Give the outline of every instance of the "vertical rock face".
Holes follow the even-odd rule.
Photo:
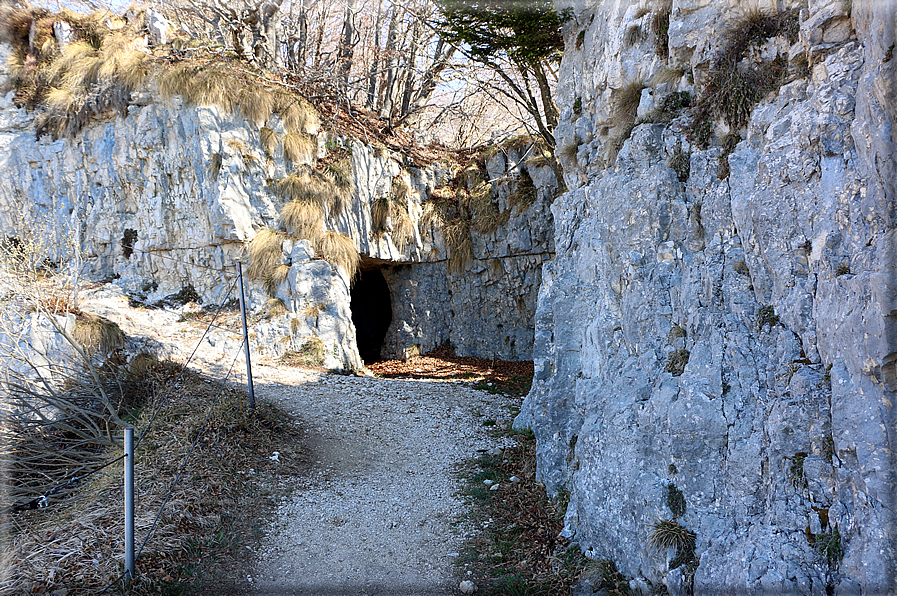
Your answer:
[[[897,495],[895,391],[897,354],[894,195],[895,2],[853,1],[851,9],[838,1],[801,3],[799,41],[770,39],[759,50],[810,65],[755,106],[735,148],[720,161],[721,147],[698,148],[687,140],[688,114],[666,123],[638,122],[614,159],[608,154],[616,102],[628,80],[645,81],[638,112],[673,91],[701,92],[701,78],[725,41],[725,29],[754,3],[672,1],[666,61],[654,52],[652,34],[626,34],[633,25],[649,29],[654,4],[620,1],[575,4],[559,86],[564,120],[557,130],[569,191],[553,204],[556,258],[544,266],[536,316],[535,346],[536,380],[515,425],[532,427],[538,442],[538,474],[552,492],[563,488],[571,493],[565,529],[592,556],[615,561],[621,572],[672,593],[881,594],[897,592]],[[681,549],[658,547],[664,526],[679,532]],[[679,71],[673,82],[650,84],[665,67]],[[685,528],[696,536],[693,558],[689,556]]]
[[[237,112],[185,104],[179,95],[166,102],[149,90],[133,94],[125,115],[111,115],[95,120],[74,138],[36,137],[34,113],[16,107],[12,91],[0,98],[0,234],[14,237],[26,229],[38,231],[48,249],[74,239],[84,259],[86,276],[111,278],[131,295],[149,303],[187,289],[204,301],[218,304],[232,299],[237,260],[245,259],[245,246],[264,228],[276,228],[285,200],[276,185],[298,165],[287,161],[281,145],[267,152],[262,146],[258,126]],[[398,357],[411,348],[426,351],[449,341],[461,355],[528,360],[532,349],[532,322],[542,262],[552,255],[552,224],[548,206],[555,197],[556,183],[549,167],[535,160],[531,145],[498,148],[484,166],[493,190],[487,198],[494,225],[484,226],[470,213],[464,213],[470,253],[459,268],[446,267],[454,249],[445,237],[445,226],[426,224],[424,205],[434,190],[452,183],[452,168],[438,162],[423,168],[408,167],[402,155],[323,131],[311,124],[318,146],[306,160],[312,165],[332,150],[349,160],[353,190],[344,207],[327,213],[325,228],[350,237],[367,267],[384,268],[391,295],[392,323],[380,355]],[[254,327],[254,349],[272,358],[303,349],[310,339],[323,345],[322,364],[330,368],[361,368],[350,306],[353,285],[343,269],[322,260],[310,243],[284,239],[279,259],[290,271],[277,289],[251,284],[248,303],[263,317]],[[394,201],[408,218],[401,234],[397,221],[375,222],[372,214],[377,201]],[[4,84],[8,46],[0,45],[0,84]],[[287,131],[277,115],[267,123],[279,139]],[[511,200],[525,177],[530,192],[524,201]]]

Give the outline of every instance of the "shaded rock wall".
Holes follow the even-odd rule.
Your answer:
[[[666,64],[652,52],[650,35],[632,47],[623,40],[644,2],[576,2],[559,83],[563,114],[557,137],[578,150],[566,152],[565,175],[573,188],[554,203],[556,259],[544,266],[536,317],[536,381],[515,424],[533,428],[537,439],[538,474],[552,492],[564,487],[571,492],[565,531],[595,558],[611,559],[645,591],[663,586],[671,593],[880,594],[897,592],[895,437],[895,267],[893,102],[895,2],[853,2],[847,28],[845,3],[812,1],[802,6],[800,41],[782,50],[793,60],[808,56],[811,69],[758,104],[729,161],[730,175],[720,180],[719,146],[700,151],[686,140],[687,117],[636,126],[614,162],[606,159],[615,96],[631,76],[650,78]],[[668,91],[700,90],[700,79],[732,20],[752,6],[749,2],[693,2],[672,2],[669,66],[685,69],[679,83],[653,86],[641,98],[659,102]],[[672,520],[696,534],[697,569],[649,543],[659,519]],[[668,163],[679,150],[689,156],[688,178],[683,183]],[[668,496],[682,490],[684,513]],[[578,97],[582,115],[572,109]]]

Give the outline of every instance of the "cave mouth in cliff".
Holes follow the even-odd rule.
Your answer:
[[[386,333],[392,321],[392,308],[389,288],[380,268],[362,268],[355,280],[351,292],[350,306],[356,333],[357,347],[362,360],[367,364],[381,359],[381,351]]]

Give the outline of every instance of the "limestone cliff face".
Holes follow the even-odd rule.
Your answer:
[[[766,9],[800,8],[799,40],[766,39],[759,54],[810,66],[758,103],[720,173],[722,147],[700,148],[688,141],[686,112],[668,122],[651,123],[650,110],[672,92],[700,93],[702,76],[725,41],[725,29],[757,3],[673,0],[665,59],[655,53],[649,31],[655,3],[618,0],[574,3],[559,87],[563,113],[557,132],[570,191],[554,202],[556,258],[544,266],[536,319],[536,380],[516,424],[533,428],[538,443],[538,473],[552,492],[564,487],[571,493],[565,531],[595,558],[610,559],[645,592],[664,584],[669,593],[878,594],[897,593],[897,490],[895,392],[897,290],[895,236],[895,1],[861,1],[840,1],[778,2]],[[615,159],[609,155],[615,107],[623,88],[634,79],[645,82],[638,111],[644,122],[634,127]],[[669,520],[696,534],[694,558],[651,546],[660,520]],[[674,77],[652,78],[663,69],[679,71]]]
[[[132,96],[125,115],[107,115],[91,123],[74,138],[54,139],[35,136],[35,114],[14,106],[12,91],[0,99],[0,234],[15,236],[23,226],[47,236],[47,246],[55,246],[63,235],[78,238],[89,277],[116,277],[114,284],[150,303],[191,286],[204,302],[221,303],[232,286],[237,261],[244,258],[245,245],[264,227],[275,227],[284,200],[276,191],[276,183],[295,167],[285,159],[281,146],[267,156],[260,143],[258,126],[236,112],[185,104],[179,96],[165,102],[150,88]],[[437,187],[447,184],[452,176],[443,163],[423,168],[410,167],[402,155],[330,133],[312,124],[318,148],[312,163],[335,148],[349,156],[355,188],[344,209],[327,217],[325,228],[351,237],[366,266],[381,268],[389,285],[393,319],[381,355],[400,356],[411,347],[426,350],[451,341],[460,354],[511,359],[529,358],[532,348],[532,320],[543,261],[551,255],[552,227],[548,206],[555,194],[555,182],[549,167],[532,162],[533,152],[519,147],[497,151],[488,162],[497,214],[504,218],[489,229],[471,222],[470,256],[461,269],[448,270],[446,264],[451,252],[441,226],[425,223],[423,204]],[[288,350],[300,351],[312,335],[323,342],[325,367],[357,369],[361,367],[350,305],[351,283],[342,269],[323,261],[308,242],[283,243],[281,259],[291,272],[275,293],[287,308],[287,313],[270,313],[254,326],[253,349],[275,358]],[[395,195],[401,183],[403,208],[411,222],[410,239],[397,239],[391,222],[376,230],[371,210],[377,200]],[[532,201],[511,205],[508,199],[524,170],[532,182]],[[263,312],[268,295],[259,284],[251,284],[249,301],[256,312]],[[285,128],[275,115],[267,125],[282,137]],[[0,47],[3,64],[9,48]]]

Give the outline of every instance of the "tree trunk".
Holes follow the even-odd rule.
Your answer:
[[[395,54],[398,23],[398,7],[393,4],[387,38],[385,78],[381,78],[380,100],[380,117],[385,118],[389,117],[392,110],[392,91],[395,75]]]
[[[373,109],[375,104],[376,96],[377,73],[380,63],[380,31],[382,24],[383,10],[382,12],[383,0],[378,1],[377,15],[375,23],[373,44],[374,48],[374,54],[369,71],[367,93],[365,105],[369,109]]]
[[[338,52],[338,65],[337,69],[339,81],[344,91],[346,90],[348,83],[348,79],[351,69],[354,52],[356,30],[355,26],[356,0],[349,0],[346,6],[346,10],[343,25],[343,30],[342,37]]]

